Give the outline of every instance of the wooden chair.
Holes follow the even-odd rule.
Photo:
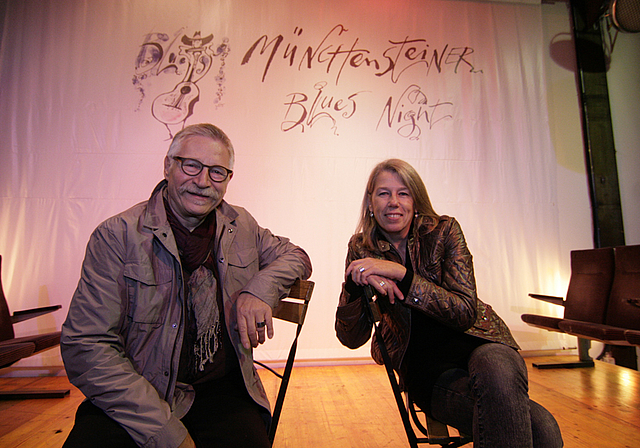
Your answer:
[[[15,337],[13,325],[17,323],[61,309],[61,305],[56,305],[21,311],[17,311],[11,316],[8,305],[2,286],[1,275],[0,276],[0,369],[7,367],[21,359],[54,347],[58,346],[60,342],[60,331],[21,337]],[[51,398],[60,398],[69,394],[69,390],[42,391],[32,390],[19,390],[17,391],[0,391],[0,399]],[[2,259],[0,255],[0,274]]]
[[[273,443],[284,401],[296,354],[298,338],[300,334],[314,287],[314,282],[302,280],[298,279],[292,286],[287,297],[281,300],[278,306],[273,312],[273,317],[296,324],[297,324],[296,334],[291,346],[289,352],[284,371],[282,375],[263,363],[254,360],[254,363],[259,365],[266,369],[281,379],[279,390],[273,412],[271,423],[269,430],[269,439]]]
[[[560,318],[531,314],[522,314],[521,319],[529,325],[551,331],[564,332],[559,325],[564,319],[569,319],[595,323],[604,323],[606,310],[614,276],[615,266],[613,248],[597,248],[599,249],[577,250],[571,251],[571,276],[565,298],[536,294],[529,294],[532,298],[563,306],[564,308],[564,317]],[[590,345],[589,339],[578,338],[579,360],[575,362],[563,363],[533,363],[536,368],[558,368],[593,367],[594,363],[588,353]]]
[[[374,290],[370,285],[366,285],[363,300],[365,304],[365,310],[374,328],[374,333],[382,355],[385,367],[405,430],[411,448],[417,448],[419,443],[455,448],[472,442],[472,438],[463,434],[455,435],[450,434],[448,426],[432,417],[420,409],[410,397],[409,393],[405,394],[406,404],[400,389],[392,365],[385,342],[378,327],[381,317],[378,305],[374,299],[375,295]],[[417,437],[411,422],[424,436]]]

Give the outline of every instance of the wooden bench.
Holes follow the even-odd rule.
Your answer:
[[[577,250],[571,251],[571,274],[566,296],[565,298],[538,294],[529,294],[532,298],[563,306],[565,314],[563,318],[533,314],[522,314],[521,319],[529,325],[551,331],[566,332],[559,325],[566,319],[603,325],[615,271],[614,252],[613,248],[599,248],[597,249]],[[590,340],[578,337],[579,361],[570,363],[535,363],[534,366],[540,368],[556,368],[593,367],[594,363],[589,354]]]
[[[640,330],[640,245],[633,246],[621,246],[614,248],[615,266],[615,274],[608,301],[604,323],[587,322],[575,319],[564,319],[558,324],[560,329],[565,332],[580,337],[600,341],[609,345],[629,346],[633,343],[628,339],[627,334],[633,339],[634,332]]]
[[[0,275],[0,369],[8,367],[21,359],[58,346],[60,342],[60,331],[41,333],[25,336],[15,337],[14,324],[61,309],[61,305],[55,305],[20,311],[16,311],[11,315],[8,304],[5,296]],[[66,389],[53,391],[27,390],[22,389],[17,391],[0,391],[0,400],[34,398],[62,398],[69,395],[70,390]],[[0,271],[3,259],[0,255]]]

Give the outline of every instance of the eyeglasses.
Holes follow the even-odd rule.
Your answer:
[[[218,183],[223,182],[231,175],[233,171],[218,165],[211,166],[202,164],[200,161],[193,159],[174,156],[172,158],[178,161],[183,172],[189,176],[196,176],[200,174],[204,167],[208,169],[211,180]]]

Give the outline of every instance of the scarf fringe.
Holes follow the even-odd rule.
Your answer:
[[[195,353],[197,366],[199,371],[204,371],[204,368],[207,363],[212,361],[215,354],[220,344],[220,337],[221,333],[220,322],[216,321],[214,325],[205,332],[202,336],[198,338],[194,347],[194,351]]]

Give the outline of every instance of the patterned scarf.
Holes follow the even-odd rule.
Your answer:
[[[197,337],[194,349],[198,371],[204,371],[204,366],[213,360],[214,355],[221,343],[222,333],[221,334],[220,315],[216,296],[217,290],[217,281],[211,270],[203,264],[192,273],[188,282],[188,298],[187,302],[191,315],[196,317]]]
[[[215,239],[216,225],[215,212],[210,213],[204,221],[195,229],[191,232],[180,223],[171,210],[165,197],[165,208],[167,212],[167,217],[175,237],[187,281],[185,294],[187,298],[187,320],[185,342],[192,341],[193,346],[185,349],[193,350],[191,356],[187,356],[191,368],[201,372],[205,370],[206,364],[212,361],[216,352],[221,345],[223,336],[217,295],[219,294],[215,263],[211,255]]]

